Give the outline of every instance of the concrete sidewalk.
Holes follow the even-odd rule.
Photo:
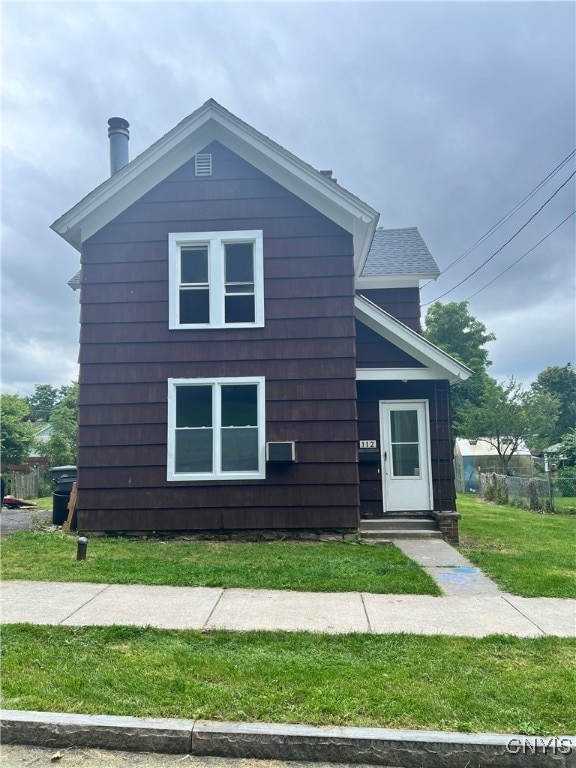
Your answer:
[[[576,636],[576,601],[550,598],[525,598],[504,594],[435,597],[412,595],[382,595],[362,593],[328,593],[241,589],[12,581],[3,583],[0,588],[2,623],[27,623],[72,626],[138,625],[169,629],[275,630],[324,632],[336,634],[353,632],[383,634],[398,632],[479,637],[494,634],[506,634],[522,637],[550,635],[565,637]]]
[[[382,634],[398,632],[479,637],[494,634],[508,634],[520,637],[552,636],[576,637],[576,601],[551,598],[524,598],[502,593],[497,586],[450,545],[441,540],[408,540],[397,541],[396,546],[425,569],[439,585],[445,596],[304,592],[267,590],[15,581],[0,584],[1,622],[6,623],[28,623],[73,626],[146,625],[167,629],[198,629],[311,631],[336,634],[352,632]]]

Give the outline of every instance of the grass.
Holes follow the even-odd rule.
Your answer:
[[[568,497],[554,496],[554,506],[555,510],[567,510],[571,508],[576,510],[576,497]]]
[[[46,497],[34,498],[33,500],[37,506],[38,510],[53,510],[53,498],[51,495]]]
[[[258,542],[250,543],[211,541],[182,541],[155,539],[150,540],[123,538],[94,538],[89,541],[87,561],[76,562],[76,537],[57,531],[36,531],[24,530],[6,535],[2,542],[1,578],[47,581],[76,581],[100,583],[257,588],[307,591],[395,593],[440,595],[438,587],[424,571],[395,547],[353,543]]]
[[[168,631],[127,627],[87,628],[6,625],[3,631],[3,706],[10,709],[226,720],[541,734],[572,733],[576,725],[573,692],[576,641],[556,638],[523,639],[495,636],[480,639],[402,635],[319,635],[299,633]]]
[[[458,500],[458,509],[462,516],[460,523],[461,551],[507,592],[528,597],[540,596],[545,597],[576,598],[576,516],[567,515],[541,514],[508,506],[499,506],[481,501],[474,497],[459,495]]]

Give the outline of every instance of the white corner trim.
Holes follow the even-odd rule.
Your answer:
[[[445,378],[451,381],[466,380],[472,375],[472,371],[436,346],[367,299],[361,296],[355,296],[355,306],[357,319],[431,370],[442,375],[429,378]],[[400,369],[416,371],[421,369]]]

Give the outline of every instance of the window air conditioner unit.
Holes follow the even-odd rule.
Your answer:
[[[295,446],[295,442],[291,442],[270,442],[266,443],[266,462],[296,462]]]

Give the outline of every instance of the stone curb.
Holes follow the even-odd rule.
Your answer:
[[[576,739],[569,737],[526,737],[507,734],[469,734],[448,732],[342,727],[318,727],[284,724],[216,722],[188,720],[124,717],[2,710],[0,714],[3,744],[23,744],[55,748],[86,747],[126,751],[150,752],[243,758],[359,763],[392,766],[396,768],[469,768],[529,766],[533,768],[574,768],[576,764]]]

